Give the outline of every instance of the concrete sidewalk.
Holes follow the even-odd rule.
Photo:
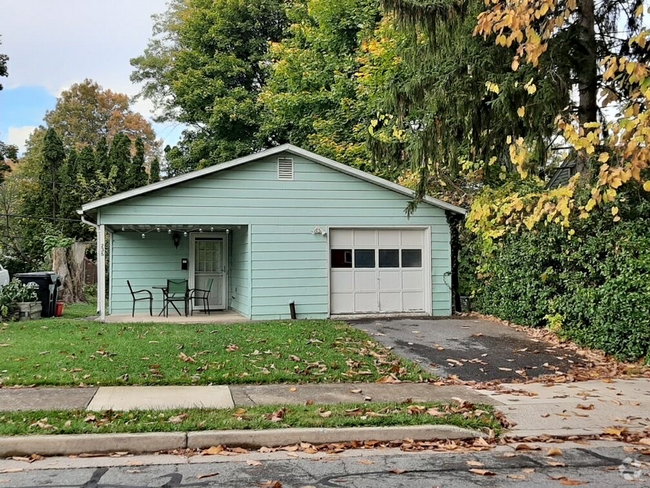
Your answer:
[[[339,384],[307,384],[138,387],[60,388],[0,388],[0,411],[51,410],[85,409],[90,410],[117,410],[191,408],[225,408],[283,404],[303,404],[310,402],[317,404],[379,402],[451,402],[459,398],[474,403],[490,404],[503,413],[509,421],[516,423],[506,435],[518,437],[537,436],[544,434],[553,436],[594,435],[605,433],[607,429],[634,431],[650,430],[650,378],[601,380],[563,384],[532,383],[503,385],[500,391],[475,389],[465,386],[439,386],[423,383],[378,384],[374,383]]]
[[[497,409],[504,413],[508,420],[517,423],[507,434],[520,437],[546,435],[562,437],[574,435],[595,435],[605,433],[607,429],[620,430],[632,432],[650,431],[650,380],[646,378],[631,379],[597,380],[582,382],[553,384],[539,383],[503,385],[503,391],[475,390],[493,401]]]
[[[81,388],[0,388],[0,411],[55,410],[90,410],[95,411],[108,410],[123,411],[139,409],[216,408],[248,407],[258,405],[293,404],[304,404],[309,401],[317,404],[373,402],[451,402],[455,398],[462,398],[468,401],[486,403],[499,403],[490,398],[463,386],[437,386],[426,383],[379,384],[375,383],[341,383],[334,384],[225,385],[209,386],[136,386]]]

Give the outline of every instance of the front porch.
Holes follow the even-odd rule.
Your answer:
[[[250,321],[248,318],[233,310],[218,312],[213,312],[209,315],[197,312],[190,316],[179,315],[175,313],[168,316],[170,317],[144,314],[138,313],[134,316],[127,314],[121,314],[109,315],[105,318],[104,323],[112,324],[131,323],[158,323],[181,324],[227,324],[242,323]]]
[[[102,251],[108,262],[106,289],[98,285],[98,297],[100,312],[100,320],[110,323],[138,322],[185,323],[229,323],[245,321],[250,316],[249,227],[245,225],[224,226],[208,224],[204,225],[168,225],[106,226],[103,230],[107,233],[108,249],[98,248],[100,268]],[[206,307],[212,312],[210,316],[203,312],[205,304],[200,298],[190,304],[191,316],[179,315],[177,309],[184,313],[184,306],[182,301],[169,306],[169,317],[160,316],[164,306],[164,290],[168,280],[186,281],[189,289],[210,290]],[[129,285],[133,291],[144,291],[136,294],[136,298],[146,298],[135,303],[135,317],[132,317],[133,298]],[[148,292],[153,299],[153,318],[149,314]],[[102,303],[108,304],[102,313]]]

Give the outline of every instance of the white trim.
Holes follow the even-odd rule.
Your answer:
[[[410,197],[415,199],[415,192],[400,185],[343,164],[290,144],[285,144],[227,162],[168,179],[149,185],[124,192],[83,205],[81,212],[87,212],[108,205],[197,178],[201,177],[274,155],[283,152],[287,152],[299,156],[357,178],[367,181],[376,185]],[[423,202],[439,208],[461,214],[466,214],[466,210],[462,208],[432,197],[425,196]]]
[[[423,258],[423,264],[425,275],[424,294],[425,292],[425,306],[424,313],[429,316],[433,316],[432,270],[432,226],[420,225],[407,226],[396,224],[398,225],[385,225],[381,226],[371,225],[343,225],[331,226],[327,228],[327,260],[328,264],[327,269],[328,317],[331,318],[345,316],[340,314],[332,314],[331,307],[331,230],[360,229],[377,230],[388,229],[411,230],[422,230],[424,233]],[[401,314],[390,313],[373,313],[374,315],[387,317],[392,315],[397,316]],[[368,316],[373,314],[349,314],[350,317],[355,316]],[[415,313],[410,316],[422,316],[422,313]]]
[[[426,254],[427,258],[426,260],[428,264],[425,269],[427,270],[425,278],[425,292],[428,298],[425,302],[426,306],[425,310],[429,316],[433,316],[433,304],[432,281],[432,271],[433,273],[432,264],[432,226],[427,226],[424,232],[425,233],[424,254]]]
[[[105,230],[105,225],[99,225],[97,229],[97,279],[97,296],[99,316],[99,320],[103,322],[106,318],[106,253]]]
[[[228,310],[229,306],[228,294],[229,278],[229,263],[228,254],[229,248],[228,233],[224,232],[207,232],[199,233],[193,232],[188,235],[190,239],[189,244],[188,281],[188,285],[190,289],[195,288],[195,242],[196,238],[223,238],[224,246],[223,252],[225,256],[224,263],[224,271],[223,273],[224,279],[222,288],[223,294],[222,300],[224,304],[224,310]],[[191,303],[190,308],[191,310],[195,304]]]
[[[249,307],[248,318],[253,319],[253,224],[248,224],[248,268],[249,280],[248,278],[249,286]]]

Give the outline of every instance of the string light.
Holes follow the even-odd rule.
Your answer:
[[[208,231],[201,226],[201,228],[194,228],[190,229],[186,228],[182,229],[175,229],[171,227],[164,226],[164,228],[158,227],[152,228],[148,230],[143,231],[139,226],[121,226],[121,232],[136,232],[141,234],[142,239],[146,239],[146,235],[152,232],[160,233],[166,229],[168,235],[172,235],[174,233],[182,233],[183,236],[187,238],[190,233],[196,233],[194,232],[203,233]],[[231,233],[231,229],[226,228],[225,230],[223,227],[219,229],[227,234]],[[209,229],[210,232],[215,232],[215,227],[211,226]],[[237,226],[238,229],[241,229],[241,226]]]

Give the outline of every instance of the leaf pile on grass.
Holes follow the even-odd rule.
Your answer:
[[[411,404],[381,403],[369,404],[301,405],[282,406],[274,405],[232,409],[194,409],[182,410],[117,412],[113,411],[94,412],[80,411],[38,411],[5,413],[0,416],[0,435],[111,433],[168,432],[177,431],[274,429],[296,427],[323,428],[416,425],[452,425],[495,433],[500,432],[500,424],[491,406],[473,405],[465,402],[450,404],[433,403]]]
[[[262,323],[179,325],[175,324],[102,324],[91,322],[55,319],[21,323],[4,324],[0,330],[0,362],[3,366],[0,375],[0,385],[49,385],[53,386],[106,385],[164,385],[308,382],[380,382],[423,381],[431,378],[418,365],[398,357],[371,339],[367,334],[344,323],[324,320],[275,321]]]

